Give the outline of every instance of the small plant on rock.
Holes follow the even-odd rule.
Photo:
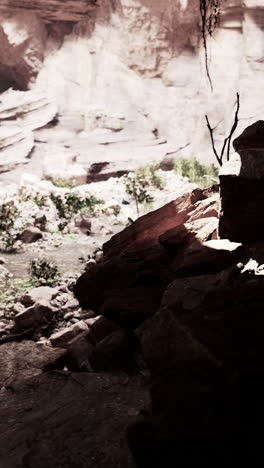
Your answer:
[[[58,280],[60,276],[59,268],[55,262],[45,257],[41,257],[41,258],[34,259],[31,261],[30,268],[31,278],[36,279],[41,279],[45,280],[47,284],[51,285],[55,284]]]

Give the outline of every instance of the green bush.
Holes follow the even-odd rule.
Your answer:
[[[64,195],[56,195],[55,193],[51,193],[50,197],[56,208],[58,213],[59,218],[62,220],[59,225],[59,229],[62,231],[67,225],[75,214],[81,212],[90,216],[95,216],[96,212],[96,205],[101,202],[92,195],[82,197],[77,194],[73,192],[69,192]]]
[[[154,200],[152,196],[150,195],[149,190],[152,186],[161,190],[163,187],[163,182],[161,177],[157,175],[157,171],[159,167],[159,164],[153,164],[148,166],[140,168],[133,173],[128,175],[124,177],[125,189],[127,194],[135,201],[136,205],[137,214],[139,217],[139,204],[151,204]]]
[[[58,179],[50,179],[55,186],[61,188],[67,188],[71,189],[76,187],[79,185],[78,181],[77,181],[74,179],[60,178],[56,178]]]
[[[13,201],[9,201],[1,204],[0,209],[0,245],[2,250],[7,251],[11,251],[16,249],[20,244],[18,240],[18,236],[19,232],[15,228],[15,223],[20,213],[19,209],[16,206]]]
[[[59,268],[55,262],[45,257],[40,257],[42,258],[33,259],[30,264],[30,270],[31,278],[34,279],[44,279],[47,283],[51,285],[58,281],[58,280],[60,276]]]
[[[209,186],[213,183],[217,182],[218,174],[218,168],[214,164],[206,165],[200,163],[197,159],[193,158],[191,159],[179,158],[175,163],[175,172],[180,175],[188,178],[190,182],[195,183],[201,188],[205,188]]]
[[[46,207],[47,205],[48,199],[48,195],[44,195],[39,192],[33,193],[29,191],[26,187],[23,186],[19,188],[18,193],[19,201],[22,202],[27,202],[31,200],[40,208]]]

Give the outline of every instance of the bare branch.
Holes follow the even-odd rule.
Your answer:
[[[236,103],[237,105],[235,115],[234,122],[229,135],[228,139],[227,156],[227,160],[229,160],[230,152],[230,146],[232,137],[237,127],[238,123],[238,115],[240,107],[240,96],[238,92],[236,94]]]
[[[216,158],[219,165],[222,166],[223,162],[223,158],[226,151],[226,158],[228,162],[230,155],[230,148],[232,137],[237,127],[238,121],[238,115],[240,107],[240,96],[238,92],[236,94],[236,110],[234,118],[234,121],[229,134],[225,139],[221,150],[220,157],[217,151],[215,146],[214,137],[213,133],[215,128],[211,127],[207,114],[205,117],[209,131],[211,140],[212,148]],[[227,150],[226,150],[226,146],[227,146]]]
[[[219,158],[218,154],[215,147],[214,139],[213,134],[213,130],[211,126],[207,115],[205,117],[210,134],[212,146],[213,151],[216,157],[217,161],[220,166],[222,166],[222,162],[221,158]]]

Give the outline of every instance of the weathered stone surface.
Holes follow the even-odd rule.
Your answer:
[[[93,371],[93,368],[90,363],[90,359],[92,355],[94,347],[89,340],[89,335],[88,331],[84,331],[76,336],[70,341],[67,344],[67,363],[66,361],[67,366],[70,370],[81,371]]]
[[[18,127],[6,127],[2,126],[4,127],[0,127],[0,145],[1,153],[0,172],[6,172],[10,170],[15,168],[19,164],[25,164],[29,162],[27,158],[34,146],[34,139],[33,134],[22,129]]]
[[[22,10],[23,9],[34,12],[46,21],[70,21],[77,22],[86,19],[87,15],[93,10],[96,9],[96,2],[93,0],[67,0],[63,2],[60,0],[48,0],[44,6],[42,0],[23,0]],[[21,9],[21,4],[19,0],[12,0],[11,5],[9,0],[1,0],[0,7],[0,11],[13,11],[17,14]]]
[[[36,77],[41,68],[45,51],[47,32],[43,23],[34,13],[22,8],[16,11],[12,11],[12,2],[5,2],[9,7],[4,14],[2,7],[4,2],[0,2],[1,19],[0,22],[0,38],[1,42],[0,61],[0,91],[3,92],[11,88],[22,90],[26,90]],[[2,94],[3,98],[5,101],[6,95]],[[12,95],[19,96],[19,92]],[[2,111],[2,98],[0,108]],[[21,114],[21,118],[25,117]],[[16,103],[14,102],[16,108]]]
[[[91,308],[111,320],[126,328],[135,327],[147,317],[151,315],[157,310],[164,285],[165,285],[168,274],[168,254],[162,247],[157,245],[157,247],[145,251],[127,253],[119,257],[114,257],[110,260],[98,264],[91,270],[84,273],[78,280],[74,290],[76,296],[79,301],[82,308]]]
[[[203,218],[190,222],[185,223],[178,226],[167,231],[159,237],[159,242],[166,248],[171,249],[171,248],[175,249],[179,248],[183,244],[189,244],[195,239],[201,242],[206,242],[204,241],[210,240],[213,234],[216,230],[218,226],[218,218],[214,217],[208,218]]]
[[[98,316],[93,319],[89,319],[85,320],[85,321],[89,327],[89,339],[95,344],[99,342],[116,330],[119,330],[119,328],[115,323],[110,320],[109,320],[102,316]]]
[[[65,354],[64,350],[48,347],[50,346],[40,346],[32,341],[23,341],[19,343],[13,342],[0,345],[0,388],[11,386],[19,381],[28,379],[29,378],[42,373],[45,368],[60,366],[59,361]]]
[[[262,240],[262,234],[264,226],[263,218],[260,214],[262,210],[264,199],[263,181],[264,175],[264,121],[259,121],[246,129],[234,142],[234,147],[239,154],[240,160],[231,161],[224,166],[220,173],[221,201],[221,209],[219,225],[219,236],[227,238],[234,241],[252,242]]]
[[[19,240],[20,240],[24,243],[31,243],[35,242],[40,239],[43,238],[43,235],[41,231],[37,227],[33,226],[28,226],[19,236]]]
[[[217,193],[212,192],[212,194],[208,193],[208,197],[203,200],[197,202],[195,207],[189,217],[188,222],[192,222],[197,220],[198,219],[215,217],[219,218],[220,202],[220,196],[217,190]]]
[[[34,146],[34,137],[32,130],[42,127],[52,120],[57,111],[57,105],[48,99],[43,92],[37,91],[27,91],[25,92],[9,89],[1,94],[0,109],[0,145],[1,153],[0,172],[5,172],[14,168],[19,164],[25,164],[29,162],[28,158]]]
[[[3,126],[17,125],[28,131],[34,130],[43,127],[53,119],[58,110],[56,102],[49,99],[43,91],[33,90],[23,92],[18,90],[8,89],[6,92],[1,94],[0,111],[0,120]]]
[[[226,239],[220,239],[216,240],[211,240],[201,243],[195,240],[188,246],[182,249],[172,262],[172,269],[176,275],[184,276],[205,274],[206,273],[214,273],[222,270],[244,259],[247,255],[245,250],[240,243],[231,242]]]
[[[161,208],[137,219],[133,224],[111,238],[103,247],[104,254],[106,257],[110,257],[132,249],[142,249],[158,243],[159,236],[167,230],[175,227],[186,222],[190,214],[195,208],[196,202],[205,198],[202,191],[199,188],[190,193],[186,194],[180,197]]]
[[[16,467],[21,468],[26,465],[30,468],[46,468],[51,466],[57,468],[78,466],[80,468],[134,468],[135,465],[125,440],[125,433],[127,425],[134,420],[135,416],[148,401],[147,389],[142,386],[141,381],[136,377],[128,379],[126,373],[115,376],[107,374],[85,373],[53,373],[49,372],[33,378],[13,387],[16,391],[6,390],[0,394],[1,405],[0,418],[0,454],[1,464],[6,468]]]
[[[28,292],[24,294],[20,297],[20,301],[23,305],[27,307],[32,305],[36,302],[40,300],[44,300],[48,302],[50,302],[58,293],[59,292],[57,288],[46,286],[41,286],[32,289]]]
[[[25,90],[36,77],[36,89],[47,89],[59,105],[60,112],[58,129],[47,127],[47,141],[56,136],[63,145],[66,136],[78,151],[82,137],[88,138],[79,160],[81,164],[91,162],[91,178],[100,176],[95,170],[105,164],[100,177],[108,177],[118,171],[127,170],[129,161],[138,161],[144,154],[143,141],[151,135],[156,137],[157,143],[148,148],[146,160],[151,160],[151,152],[158,152],[158,141],[166,139],[169,143],[163,155],[196,156],[212,161],[212,153],[209,134],[205,126],[204,115],[208,114],[215,129],[216,142],[220,144],[229,132],[232,124],[235,95],[234,90],[239,90],[243,103],[241,107],[238,132],[242,130],[248,121],[253,121],[263,113],[263,105],[258,95],[263,75],[263,13],[257,2],[249,2],[253,6],[245,9],[242,0],[227,0],[221,11],[221,21],[213,39],[208,38],[208,52],[211,58],[211,71],[214,89],[212,97],[199,56],[202,50],[200,31],[197,26],[200,17],[198,0],[164,2],[140,0],[128,0],[95,2],[50,0],[44,8],[39,0],[33,1],[27,0],[22,7],[18,0],[11,2],[2,0],[0,8],[8,13],[3,18],[0,59],[1,67],[0,80],[6,83],[4,89],[14,84]],[[132,142],[140,131],[143,137],[138,139],[138,150],[131,152],[131,145],[118,146],[117,141]],[[77,67],[71,67],[72,57],[81,57]],[[100,73],[107,67],[108,74]],[[235,46],[230,48],[231,41]],[[96,144],[92,145],[93,137]]]
[[[21,312],[15,316],[15,323],[16,327],[20,329],[37,328],[42,324],[46,323],[50,321],[55,310],[49,303],[46,299],[42,299],[36,302],[30,307]]]
[[[209,241],[201,245],[201,241],[209,238],[215,231],[217,224],[217,218],[203,218],[201,206],[197,207],[197,198],[199,202],[207,197],[214,196],[212,191],[195,190],[191,194],[187,194],[168,204],[164,207],[138,219],[135,223],[111,239],[104,247],[104,260],[98,264],[94,264],[92,269],[87,270],[78,280],[74,290],[76,296],[82,308],[90,308],[127,329],[134,328],[158,310],[162,294],[167,285],[178,275],[192,275],[218,271],[242,259],[245,254],[240,244],[233,245],[227,241]],[[180,233],[180,243],[183,243],[183,249],[167,249],[158,243],[165,229],[176,226]],[[195,209],[197,218],[201,213],[201,219],[196,219],[190,226],[186,223]],[[185,238],[190,240],[184,245]]]
[[[88,330],[88,327],[84,320],[80,321],[67,328],[62,329],[59,331],[55,333],[50,336],[50,341],[52,345],[56,347],[67,348],[68,344],[72,340],[78,335]]]

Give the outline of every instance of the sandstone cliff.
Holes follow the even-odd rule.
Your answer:
[[[2,91],[12,87],[23,90],[35,88],[47,94],[59,106],[59,125],[48,132],[41,132],[43,141],[54,139],[59,142],[82,137],[85,141],[85,147],[92,149],[82,155],[82,160],[95,152],[90,143],[111,143],[122,140],[144,140],[152,138],[154,133],[170,142],[163,152],[174,153],[178,148],[185,147],[179,154],[214,160],[204,117],[206,112],[216,130],[216,145],[220,145],[232,122],[236,91],[240,92],[241,106],[238,132],[262,115],[263,105],[260,94],[264,70],[263,61],[264,8],[262,2],[254,0],[228,0],[222,13],[220,26],[208,44],[210,67],[214,89],[212,94],[205,74],[203,52],[199,22],[199,0],[107,0],[51,1],[28,0],[22,3],[17,0],[0,0],[1,23],[0,28],[1,49],[0,54],[0,84]],[[105,156],[101,145],[97,160],[104,160]]]

